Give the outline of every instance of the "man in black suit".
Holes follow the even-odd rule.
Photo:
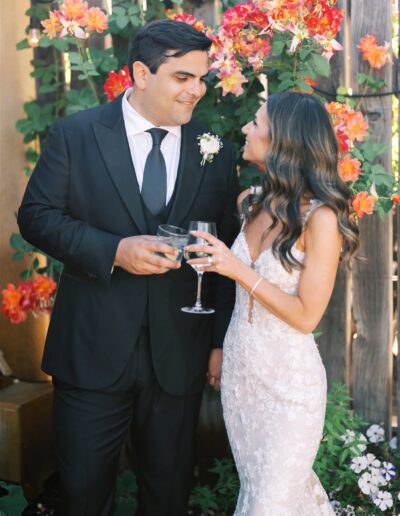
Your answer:
[[[193,442],[204,380],[207,373],[211,383],[218,385],[222,356],[221,348],[234,303],[234,284],[208,273],[203,284],[203,298],[217,310],[214,316],[182,313],[180,307],[193,304],[197,277],[189,266],[154,254],[172,251],[154,236],[159,224],[164,222],[187,228],[191,220],[216,221],[219,237],[230,246],[236,234],[236,200],[238,189],[233,148],[227,140],[211,162],[203,165],[197,137],[207,132],[206,128],[191,119],[193,109],[205,93],[210,39],[185,23],[165,20],[147,25],[133,40],[129,61],[134,87],[113,102],[60,120],[50,130],[46,147],[30,180],[18,214],[19,227],[24,238],[63,263],[64,268],[49,328],[43,362],[43,369],[53,376],[56,452],[64,494],[63,513],[72,516],[111,515],[119,453],[127,431],[131,426],[137,451],[138,516],[182,516],[186,514],[193,462]]]

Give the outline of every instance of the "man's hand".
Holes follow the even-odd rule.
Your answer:
[[[177,269],[181,266],[180,262],[160,256],[154,253],[164,253],[172,256],[178,254],[177,250],[166,244],[161,241],[156,236],[143,235],[139,236],[134,236],[125,238],[120,241],[115,255],[114,266],[118,266],[130,273],[138,275],[159,274],[165,273],[172,269]]]
[[[211,350],[209,359],[207,376],[207,380],[209,384],[216,390],[220,389],[221,376],[221,372],[223,353],[223,349],[215,348]]]

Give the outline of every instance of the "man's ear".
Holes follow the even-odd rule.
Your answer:
[[[135,61],[132,65],[132,69],[133,73],[135,88],[139,88],[141,90],[145,90],[149,74],[151,73],[149,69],[143,62],[139,61]]]

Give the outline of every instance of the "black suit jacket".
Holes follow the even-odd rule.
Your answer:
[[[18,215],[18,222],[23,238],[65,264],[59,287],[47,337],[42,369],[60,380],[82,388],[99,389],[109,386],[120,376],[133,350],[147,309],[148,313],[153,364],[158,381],[167,392],[178,395],[197,391],[202,388],[210,347],[221,347],[234,304],[234,284],[225,278],[209,273],[204,276],[203,291],[205,302],[216,309],[216,314],[203,316],[183,313],[180,308],[194,303],[196,286],[196,274],[185,262],[179,270],[160,275],[132,275],[119,268],[110,273],[120,238],[148,233],[139,190],[127,140],[119,97],[113,102],[60,120],[50,130],[46,147],[29,181]],[[238,189],[234,152],[231,144],[224,140],[223,147],[211,162],[202,167],[197,137],[208,130],[193,120],[182,128],[181,153],[174,199],[167,222],[187,228],[190,220],[208,220],[217,222],[218,235],[227,245],[231,244],[237,232],[236,201]]]

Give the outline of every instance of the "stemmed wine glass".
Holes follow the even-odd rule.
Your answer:
[[[194,306],[190,307],[182,307],[181,310],[188,313],[199,314],[210,314],[215,312],[215,309],[203,307],[201,301],[201,293],[202,279],[204,272],[197,269],[200,267],[204,267],[204,265],[190,264],[197,274],[198,279],[197,286],[197,298]],[[210,233],[212,235],[217,236],[216,225],[214,222],[195,221],[191,221],[188,230],[190,234],[188,245],[199,244],[209,244],[206,240],[195,236],[190,232],[194,231],[201,231]],[[199,251],[197,252],[190,252],[184,251],[184,256],[186,260],[211,256],[208,253]]]

